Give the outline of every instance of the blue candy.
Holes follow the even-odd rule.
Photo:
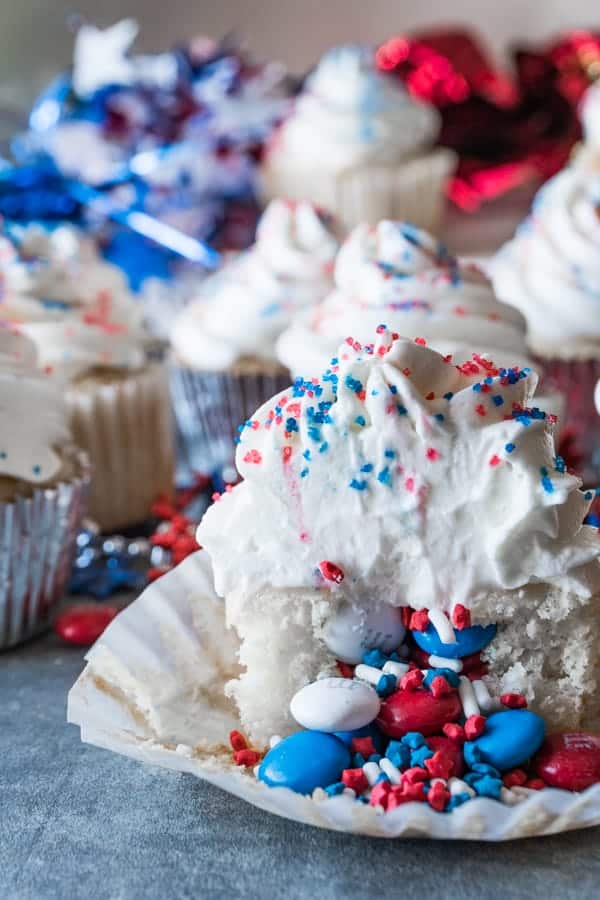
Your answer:
[[[545,727],[543,719],[535,713],[525,709],[514,709],[494,713],[487,718],[484,733],[477,739],[464,745],[464,754],[467,764],[482,762],[487,763],[501,772],[521,765],[537,751],[543,742],[545,734]]]
[[[412,635],[416,643],[422,650],[431,655],[454,659],[466,657],[481,650],[491,642],[496,634],[497,628],[494,624],[487,626],[472,626],[462,629],[454,629],[456,643],[450,644],[443,643],[440,639],[437,631],[430,622],[425,631],[412,630]]]
[[[286,787],[303,794],[311,794],[316,787],[327,787],[339,782],[342,771],[350,766],[350,752],[344,743],[332,735],[316,731],[300,731],[285,738],[273,747],[267,754],[260,765],[258,776],[259,780],[272,787]]]

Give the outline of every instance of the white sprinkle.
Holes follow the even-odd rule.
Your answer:
[[[492,698],[487,687],[487,686],[483,680],[476,680],[472,681],[472,685],[478,705],[485,714],[492,712],[497,705],[497,701]]]
[[[370,785],[372,786],[376,783],[377,779],[381,773],[381,769],[377,763],[373,761],[364,764],[363,771]]]
[[[511,806],[515,805],[525,798],[518,798],[520,797],[512,792],[514,791],[504,786],[500,789],[500,798],[501,802],[507,805]]]
[[[458,673],[462,672],[463,666],[462,660],[442,657],[435,655],[429,655],[429,663],[432,668],[446,668]]]
[[[269,744],[270,748],[274,748],[277,744],[281,742],[282,738],[280,735],[274,735],[269,739]]]
[[[389,778],[392,784],[396,785],[401,783],[401,771],[387,758],[381,758],[379,765],[381,769]]]
[[[382,675],[382,670],[374,667],[363,664],[360,664],[356,666],[354,673],[355,678],[369,683],[376,686]]]
[[[479,715],[480,711],[471,681],[465,676],[461,676],[459,683],[459,696],[461,701],[464,714],[466,718],[475,715]]]
[[[326,792],[322,787],[318,787],[313,790],[312,796],[312,800],[319,802],[325,800],[329,797]]]
[[[392,661],[387,661],[383,667],[383,673],[394,675],[397,679],[401,679],[409,670],[409,666],[408,664]]]
[[[461,794],[466,793],[471,797],[476,796],[476,791],[465,782],[463,780],[456,777],[451,777],[448,782],[448,786],[451,796],[455,796]]]
[[[457,643],[456,637],[452,626],[449,620],[441,610],[433,609],[428,611],[429,620],[437,632],[441,642],[447,644],[453,644]]]

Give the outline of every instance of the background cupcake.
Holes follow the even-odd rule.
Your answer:
[[[276,339],[297,311],[320,301],[331,289],[333,263],[338,246],[330,221],[309,204],[274,201],[266,210],[259,224],[256,242],[251,249],[229,261],[221,271],[204,282],[197,297],[176,320],[171,334],[173,359],[172,388],[183,462],[189,468],[197,470],[216,469],[232,460],[237,429],[267,397],[289,385],[289,373],[277,360],[275,352]]]
[[[440,124],[439,115],[433,107],[412,99],[398,81],[376,70],[372,50],[361,46],[343,46],[327,52],[307,81],[292,113],[275,135],[267,149],[262,168],[262,189],[267,198],[285,196],[312,201],[334,213],[346,230],[362,222],[375,223],[383,218],[408,219],[431,230],[439,228],[443,208],[445,184],[454,167],[455,155],[446,149],[434,147]]]
[[[67,410],[57,385],[41,376],[36,367],[35,344],[6,323],[0,323],[0,420],[5,426],[0,431],[0,611],[0,648],[9,647],[47,628],[62,598],[70,569],[78,527],[83,513],[88,477],[88,465],[84,454],[75,449],[68,426]]]
[[[360,342],[366,342],[381,324],[405,337],[422,339],[439,352],[452,355],[453,363],[460,364],[470,361],[474,350],[504,367],[531,365],[525,342],[525,322],[518,310],[497,301],[490,283],[476,267],[460,263],[432,235],[405,222],[382,221],[375,229],[362,224],[351,233],[338,254],[335,269],[335,288],[321,304],[297,315],[278,341],[278,357],[294,374],[324,372],[343,338],[349,335]]]
[[[3,290],[0,302],[0,317],[19,325],[21,331],[35,341],[40,369],[64,392],[75,443],[88,452],[94,469],[88,513],[104,529],[110,530],[141,522],[148,514],[156,495],[173,490],[173,461],[170,408],[166,370],[162,364],[148,361],[140,309],[131,297],[119,270],[99,258],[92,243],[75,229],[65,225],[50,233],[34,225],[23,229],[13,229],[0,248]]]
[[[600,424],[595,410],[593,396],[596,382],[600,376],[600,319],[598,312],[600,300],[600,169],[592,165],[592,157],[582,157],[547,183],[536,196],[529,218],[520,226],[512,240],[502,248],[490,267],[495,288],[500,298],[518,308],[526,318],[529,348],[542,360],[548,383],[566,396],[565,425],[575,433],[578,447],[585,457],[583,472],[586,483],[596,482],[600,476]]]

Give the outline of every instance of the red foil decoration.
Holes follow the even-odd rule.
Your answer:
[[[449,186],[449,196],[464,211],[475,211],[484,202],[499,196],[517,186],[548,178],[563,166],[580,134],[577,107],[582,95],[591,82],[600,76],[600,34],[576,30],[543,47],[519,47],[513,51],[515,74],[499,69],[479,41],[469,32],[448,29],[425,31],[415,35],[393,37],[378,48],[376,58],[378,67],[399,77],[414,96],[434,104],[441,113],[442,125],[439,143],[455,150],[459,156],[458,169]]]

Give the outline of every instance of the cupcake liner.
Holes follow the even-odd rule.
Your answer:
[[[403,162],[395,166],[365,166],[339,173],[299,169],[294,163],[278,156],[267,157],[261,173],[261,189],[264,202],[279,197],[310,201],[325,209],[336,217],[344,229],[348,230],[363,222],[375,225],[383,219],[405,220],[434,233],[439,233],[445,204],[445,186],[455,166],[455,153],[444,148],[439,148],[427,155]]]
[[[227,372],[204,372],[190,369],[173,363],[171,367],[171,390],[176,421],[177,441],[177,483],[186,481],[195,472],[217,472],[234,464],[235,450],[235,439],[238,433],[238,426],[252,416],[263,402],[291,385],[289,374],[283,371],[279,373],[234,374]]]
[[[89,515],[103,530],[112,531],[142,522],[149,514],[153,503],[159,494],[172,494],[174,482],[174,456],[167,368],[161,365],[150,365],[141,372],[134,372],[117,381],[88,388],[72,388],[67,396],[74,441],[89,453],[93,471],[88,510]]]
[[[581,465],[577,467],[584,480],[586,486],[595,486],[600,484],[600,417],[594,404],[594,393],[597,382],[600,378],[600,360],[563,360],[559,358],[544,358],[541,362],[544,372],[540,391],[547,394],[551,390],[558,392],[564,396],[563,418],[558,420],[562,435],[574,442],[576,453],[582,456]]]
[[[407,803],[386,814],[342,795],[318,801],[283,788],[270,788],[233,763],[227,734],[240,726],[235,709],[223,693],[224,682],[238,674],[237,641],[225,624],[225,608],[214,592],[209,555],[201,550],[147,588],[140,598],[118,616],[87,655],[88,664],[69,694],[68,720],[80,727],[83,741],[168,769],[191,773],[267,811],[295,821],[349,833],[386,838],[401,837],[499,841],[553,833],[600,824],[600,784],[578,794],[548,788],[531,793],[523,802],[512,808],[486,798],[474,799],[448,814],[438,813],[424,803]]]
[[[78,452],[73,459],[79,474],[70,481],[60,483],[53,487],[35,487],[31,496],[23,497],[17,496],[12,502],[0,502],[0,650],[12,647],[44,631],[49,627],[62,600],[71,569],[78,532],[84,511],[89,483],[89,467],[86,456]]]

